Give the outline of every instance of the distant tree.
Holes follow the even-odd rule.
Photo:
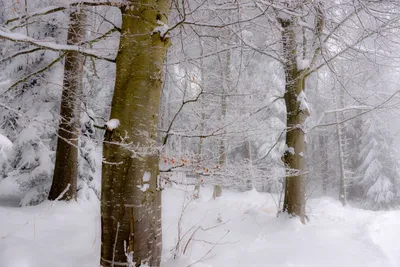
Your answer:
[[[85,57],[80,53],[76,51],[70,51],[65,54],[64,78],[61,102],[57,147],[54,172],[52,185],[49,194],[49,200],[55,200],[65,191],[61,198],[63,200],[69,200],[76,199],[77,193],[78,160],[79,150],[78,144],[79,142],[81,103],[79,97],[82,93],[83,69]],[[67,44],[72,45],[79,45],[84,41],[85,31],[85,16],[83,8],[77,8],[76,10],[72,10],[70,16],[70,25],[68,31]]]
[[[397,185],[399,178],[399,165],[396,156],[397,152],[392,148],[392,139],[386,129],[387,126],[376,116],[369,116],[363,119],[361,129],[362,133],[358,150],[358,159],[359,165],[355,173],[355,179],[352,185],[354,191],[358,193],[358,198],[366,208],[378,210],[379,209],[386,209],[398,203],[395,203],[398,190]]]

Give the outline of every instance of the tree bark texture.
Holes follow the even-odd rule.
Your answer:
[[[157,145],[157,127],[162,81],[163,63],[169,42],[156,28],[160,26],[160,21],[167,24],[170,5],[170,0],[150,0],[146,1],[131,1],[130,8],[122,8],[122,29],[119,48],[116,63],[116,79],[110,117],[120,120],[120,126],[112,131],[105,132],[107,137],[104,141],[103,156],[101,210],[102,227],[101,266],[133,266],[132,261],[138,266],[145,264],[152,266],[160,266],[161,252],[161,193],[158,183],[159,170],[158,166],[159,160]],[[136,154],[133,150],[141,154]]]
[[[305,134],[302,128],[306,118],[309,115],[307,110],[302,110],[299,95],[304,91],[305,81],[304,71],[298,69],[296,57],[297,57],[297,49],[295,27],[292,19],[278,19],[282,27],[282,41],[284,57],[284,68],[286,81],[284,98],[287,111],[287,123],[286,144],[288,148],[284,155],[283,161],[290,174],[285,178],[285,194],[283,211],[291,215],[297,215],[304,224],[305,212],[305,160],[304,156],[305,150]]]
[[[67,200],[76,199],[77,189],[78,161],[78,143],[80,124],[80,102],[79,97],[82,92],[83,67],[85,58],[82,54],[72,51],[66,53],[65,58],[64,75],[62,95],[60,111],[60,116],[55,166],[52,185],[49,195],[49,200],[56,200],[69,185],[69,188],[60,199]],[[83,9],[78,9],[70,13],[70,25],[68,30],[67,45],[76,45],[84,41],[85,29],[84,25],[85,21],[85,15]]]

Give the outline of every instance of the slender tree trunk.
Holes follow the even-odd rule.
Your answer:
[[[338,142],[339,162],[339,175],[340,175],[339,179],[340,183],[339,192],[339,199],[344,207],[347,203],[346,188],[346,157],[345,153],[346,147],[346,139],[344,126],[341,124],[336,124],[336,133]],[[339,98],[339,104],[335,106],[338,108],[344,108],[344,93],[341,87]],[[340,121],[344,119],[342,112],[335,112],[335,117],[336,121]],[[334,97],[335,100],[335,94]]]
[[[244,146],[244,152],[243,157],[247,162],[249,165],[251,169],[252,167],[251,148],[251,146],[250,142],[246,136],[243,146]],[[255,188],[253,172],[252,173],[252,169],[249,174],[250,178],[249,177],[246,181],[245,190],[251,190]]]
[[[339,161],[340,188],[339,193],[339,199],[344,207],[346,204],[346,199],[345,178],[345,171],[344,160],[343,141],[344,143],[343,133],[341,127],[338,125],[336,125],[336,132],[338,140]],[[338,115],[334,116],[338,119]]]
[[[226,54],[226,61],[225,70],[223,69],[224,65],[221,61],[222,75],[222,85],[221,108],[221,122],[224,122],[226,117],[227,107],[227,97],[226,95],[228,91],[228,87],[230,76],[230,67],[231,53],[229,49]],[[219,150],[219,158],[218,163],[221,167],[222,166],[226,163],[226,146],[225,142],[227,141],[223,137],[220,141]],[[222,188],[220,184],[215,184],[214,186],[213,197],[214,199],[221,196],[222,194]]]
[[[322,162],[322,168],[321,174],[322,182],[322,191],[323,195],[326,195],[327,191],[328,177],[328,160],[327,149],[326,151],[327,144],[325,136],[320,133],[319,138],[319,145],[320,155],[320,159]]]
[[[285,194],[283,210],[289,214],[298,216],[304,224],[305,212],[305,160],[304,156],[305,150],[305,134],[302,127],[309,113],[301,104],[300,97],[304,93],[305,79],[304,72],[298,69],[296,58],[297,52],[296,36],[293,22],[290,18],[289,20],[279,19],[283,29],[282,36],[282,40],[285,64],[284,68],[286,80],[285,92],[284,96],[287,112],[287,123],[286,144],[288,148],[284,155],[283,160],[286,167],[290,173],[285,180]]]
[[[197,174],[196,177],[196,182],[193,195],[194,199],[198,199],[200,197],[200,193],[202,181],[201,174]],[[200,163],[202,160],[203,142],[203,138],[200,138],[198,146],[198,157]],[[201,126],[201,132],[203,132],[204,124],[202,121]],[[204,120],[205,113],[203,111],[202,116],[202,120]]]
[[[159,168],[159,158],[157,146],[157,127],[162,81],[163,63],[169,42],[159,31],[160,22],[167,23],[170,5],[170,0],[150,0],[145,2],[131,1],[131,7],[122,9],[122,23],[120,43],[116,65],[116,80],[111,111],[111,117],[121,121],[119,127],[105,134],[109,138],[104,141],[103,155],[102,184],[101,213],[102,221],[101,266],[134,266],[132,261],[138,266],[145,264],[152,266],[160,266],[161,252],[161,192],[158,184]]]
[[[201,174],[197,174],[196,179],[197,179],[193,195],[194,199],[198,199],[200,197],[200,193],[202,181]],[[199,139],[198,148],[198,158],[200,165],[203,159],[202,155],[203,151],[203,146],[204,138],[200,137]],[[202,89],[204,90],[204,86],[205,84],[204,79],[205,77],[204,64],[203,60],[200,61],[201,75],[201,81],[200,81]],[[200,130],[201,136],[204,132],[204,128],[205,114],[204,107],[202,106],[201,121],[200,126]],[[201,104],[199,105],[204,105],[203,98],[202,94],[199,98],[199,102]],[[201,50],[201,56],[203,56],[203,46],[201,41],[200,40]]]
[[[220,139],[219,152],[219,156],[218,163],[221,167],[222,166],[225,164],[226,160],[226,150],[224,137],[222,137],[221,141]],[[222,95],[221,104],[222,114],[221,116],[222,120],[220,121],[224,121],[226,114],[226,102],[225,89]],[[213,196],[214,199],[221,196],[222,194],[222,188],[220,184],[217,183],[214,185]]]
[[[49,196],[49,200],[54,200],[61,195],[64,190],[69,186],[69,188],[61,198],[63,200],[67,200],[76,199],[77,189],[78,161],[78,141],[80,125],[80,104],[79,97],[82,92],[82,80],[84,60],[84,56],[80,53],[71,51],[66,54],[65,58],[64,77],[60,113],[60,120],[59,125],[56,158],[53,180]],[[84,40],[85,30],[84,26],[85,20],[84,10],[78,9],[70,13],[70,25],[68,31],[68,35],[67,44],[72,45],[76,45],[80,43]]]

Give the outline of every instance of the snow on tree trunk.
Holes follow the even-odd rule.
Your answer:
[[[76,199],[77,193],[78,159],[78,144],[80,124],[80,102],[79,97],[82,91],[82,82],[83,74],[84,56],[77,52],[71,51],[66,53],[65,60],[63,88],[62,94],[59,125],[56,157],[53,180],[49,195],[49,200],[55,200],[69,185],[69,190],[60,199],[67,200]],[[70,25],[68,31],[68,35],[67,44],[72,45],[76,45],[80,43],[84,40],[85,30],[85,17],[83,9],[78,9],[71,12],[70,17]]]
[[[128,263],[133,260],[137,266],[144,264],[151,266],[159,266],[161,258],[161,193],[158,182],[159,172],[159,154],[157,146],[157,129],[164,56],[170,41],[158,31],[153,30],[160,25],[160,21],[167,22],[170,5],[170,0],[152,0],[145,2],[132,2],[133,8],[122,7],[122,24],[120,42],[116,63],[116,79],[111,111],[111,118],[118,119],[120,123],[118,128],[106,131],[107,138],[104,140],[103,157],[101,205],[102,231],[101,244],[101,266],[129,266]]]

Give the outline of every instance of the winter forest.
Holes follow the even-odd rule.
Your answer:
[[[92,0],[84,1],[50,0],[0,0],[0,267],[115,267],[119,266],[138,267],[399,267],[400,263],[400,152],[400,0]]]

